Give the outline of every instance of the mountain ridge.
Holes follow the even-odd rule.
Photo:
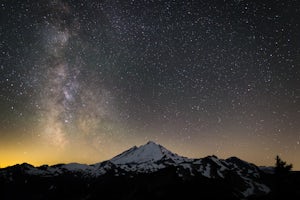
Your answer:
[[[171,173],[176,180],[185,182],[191,180],[199,180],[217,183],[229,183],[234,195],[240,198],[247,198],[256,195],[266,195],[270,192],[270,188],[262,182],[261,177],[263,172],[255,165],[242,160],[236,157],[232,157],[225,159],[220,159],[216,156],[208,156],[203,158],[193,159],[184,157],[172,152],[161,145],[151,141],[138,147],[134,146],[109,160],[90,165],[77,163],[61,164],[49,166],[45,165],[35,167],[29,164],[25,163],[6,168],[0,169],[0,178],[8,185],[15,182],[18,178],[15,174],[21,174],[21,176],[28,177],[25,179],[36,177],[40,179],[66,177],[87,180],[101,180],[105,177],[112,177],[108,180],[111,180],[119,177],[121,179],[128,177],[129,178],[154,176],[155,177],[159,174],[160,179],[165,179],[165,172]]]

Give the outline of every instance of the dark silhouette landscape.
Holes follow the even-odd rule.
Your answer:
[[[100,199],[104,198],[111,199],[228,199],[299,199],[300,195],[300,172],[290,171],[292,166],[287,164],[278,157],[276,159],[276,167],[260,167],[242,160],[236,157],[232,157],[227,159],[220,159],[215,156],[210,156],[199,159],[191,159],[174,154],[162,146],[153,142],[149,142],[139,147],[134,147],[107,161],[91,165],[87,165],[74,163],[68,164],[60,164],[51,166],[45,165],[39,167],[35,167],[26,163],[5,168],[0,169],[0,183],[1,199]]]

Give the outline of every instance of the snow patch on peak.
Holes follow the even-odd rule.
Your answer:
[[[161,148],[161,147],[153,142],[148,142],[148,143],[137,148],[136,146],[111,159],[111,162],[115,164],[137,163],[142,163],[152,161],[157,161],[161,159],[162,159],[163,155]]]
[[[139,147],[133,147],[130,149],[126,151],[111,159],[110,161],[115,164],[128,164],[132,163],[136,164],[147,163],[153,163],[159,161],[163,159],[167,160],[171,160],[177,163],[180,161],[184,161],[184,158],[179,156],[178,155],[173,153],[162,146],[152,141],[149,141],[149,142]]]

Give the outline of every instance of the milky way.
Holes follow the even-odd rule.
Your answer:
[[[46,16],[50,15],[49,19],[45,18],[42,30],[45,36],[43,39],[45,50],[45,54],[41,63],[44,71],[41,82],[40,102],[41,128],[40,133],[44,136],[46,141],[63,149],[77,133],[85,135],[95,134],[97,124],[101,125],[101,121],[106,118],[107,110],[105,104],[108,98],[105,92],[101,87],[101,83],[97,86],[93,83],[87,85],[85,80],[93,81],[89,75],[85,75],[84,79],[80,80],[84,66],[80,55],[75,55],[70,62],[70,57],[73,52],[71,40],[75,40],[79,43],[79,47],[83,46],[83,42],[80,38],[76,37],[77,31],[79,24],[75,24],[69,5],[58,2],[52,2],[51,7],[54,10],[49,10]],[[51,16],[52,13],[56,13],[55,17]]]
[[[300,13],[300,2],[291,0],[270,2],[258,1],[195,1],[191,0],[179,1],[126,1],[75,1],[69,0],[13,1],[1,1],[1,52],[0,135],[2,147],[0,147],[0,166],[24,161],[36,164],[78,161],[91,163],[110,158],[120,151],[134,145],[138,145],[152,139],[185,156],[198,157],[214,154],[221,157],[236,156],[263,165],[273,164],[275,155],[279,154],[299,168],[300,164],[296,158],[300,156],[300,87],[299,59],[300,51],[300,29],[297,17]]]

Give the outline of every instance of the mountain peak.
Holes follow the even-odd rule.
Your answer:
[[[152,142],[151,140],[147,142],[146,145],[159,145],[157,144],[153,141]]]
[[[138,147],[133,147],[111,159],[111,162],[115,164],[120,164],[139,163],[156,162],[163,159],[170,159],[174,161],[182,160],[184,158],[173,153],[167,149],[160,145],[152,141],[148,141],[147,143]]]

